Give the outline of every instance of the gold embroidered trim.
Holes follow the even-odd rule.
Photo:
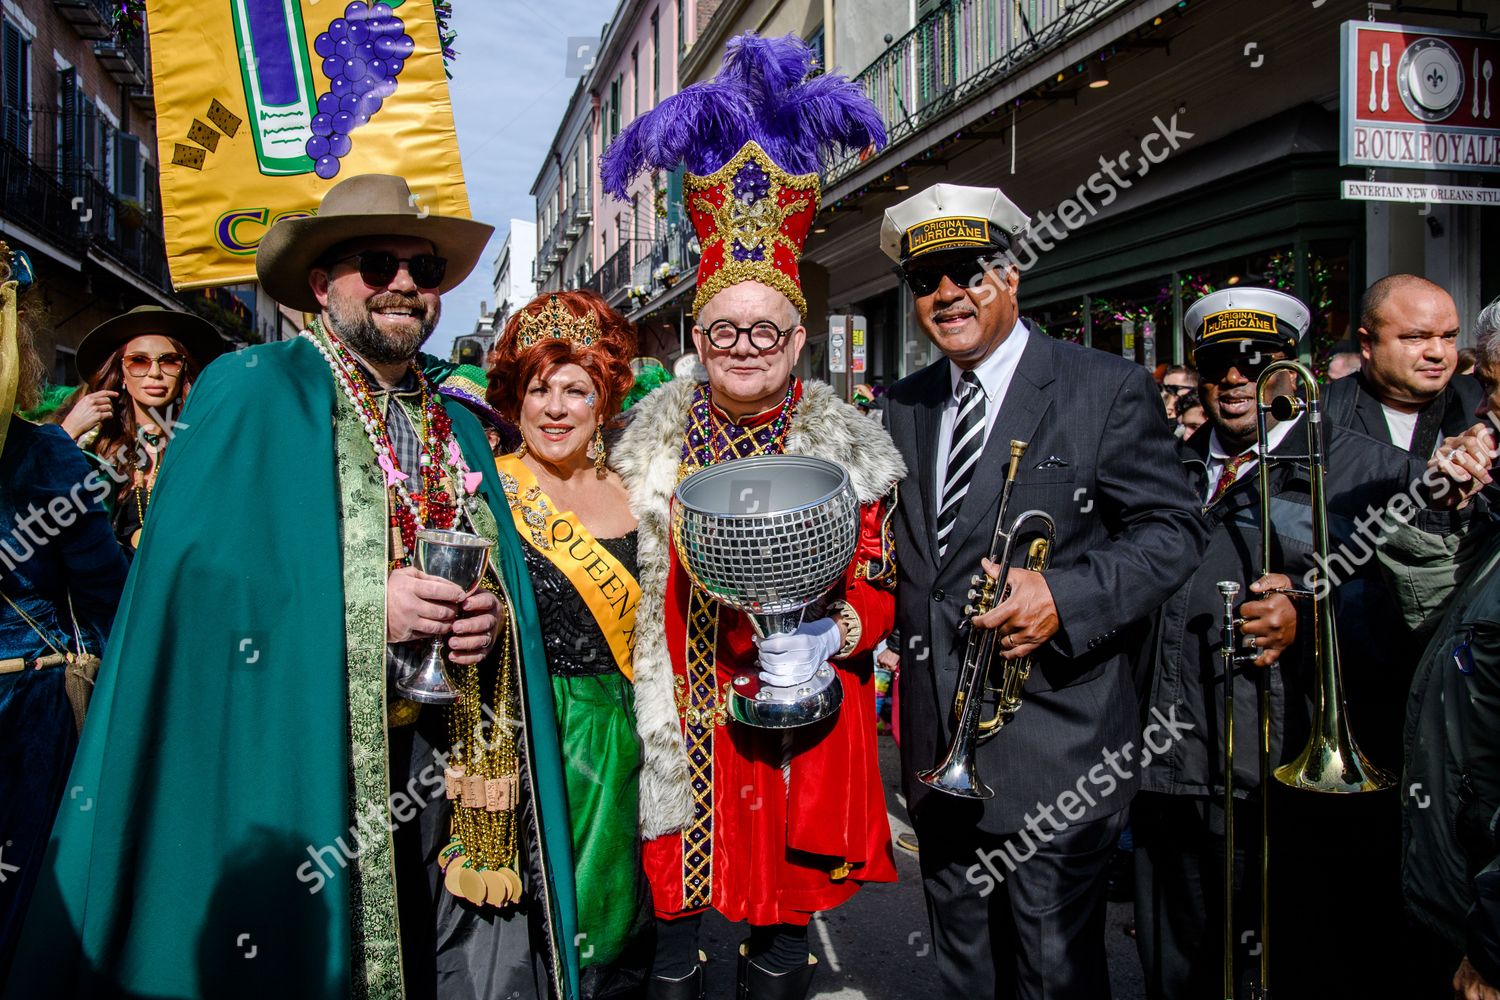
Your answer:
[[[768,262],[726,260],[724,266],[705,277],[700,277],[698,289],[694,299],[692,312],[695,319],[702,309],[715,295],[732,285],[746,281],[756,281],[769,286],[784,294],[799,311],[799,315],[805,322],[807,315],[807,303],[801,290],[791,278]]]
[[[862,561],[856,568],[855,574],[856,578],[883,585],[883,589],[894,589],[897,570],[897,559],[892,522],[898,500],[898,493],[894,489],[889,493],[881,529],[881,558],[878,563],[874,560]]]
[[[829,617],[836,616],[845,627],[845,638],[834,658],[844,658],[851,654],[858,645],[862,636],[862,622],[857,612],[847,601],[837,600],[828,605]]]
[[[684,733],[693,801],[693,819],[682,833],[683,881],[682,890],[685,909],[701,908],[711,904],[714,800],[713,799],[713,743],[715,728],[726,723],[724,714],[728,696],[727,685],[721,698],[718,690],[716,668],[718,605],[695,587],[690,596],[685,678],[676,678],[685,689]]]
[[[757,281],[779,290],[794,304],[805,321],[808,307],[799,285],[774,265],[776,247],[786,247],[795,264],[802,255],[801,248],[781,231],[788,217],[810,209],[815,215],[820,203],[819,177],[816,172],[792,176],[773,161],[753,139],[712,175],[684,175],[684,192],[691,207],[711,217],[713,234],[702,240],[704,252],[717,243],[723,246],[723,263],[706,272],[701,267],[692,311],[695,317],[706,303],[727,286],[745,281]],[[734,177],[752,161],[767,175],[769,186],[766,195],[747,207],[731,194]],[[735,244],[746,250],[761,250],[761,260],[736,259],[733,251]],[[701,193],[716,189],[725,193],[723,204],[715,205]],[[780,195],[788,190],[805,196],[783,204]]]

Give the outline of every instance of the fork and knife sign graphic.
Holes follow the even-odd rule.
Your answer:
[[[1438,105],[1443,91],[1451,90],[1452,76],[1461,75],[1463,71],[1451,48],[1440,42],[1423,39],[1399,61],[1398,74],[1407,73],[1402,79],[1402,94],[1410,109],[1416,114],[1420,109],[1410,106],[1412,98],[1425,105]],[[1390,111],[1391,69],[1393,62],[1392,43],[1382,41],[1378,50],[1372,49],[1367,57],[1370,80],[1367,108],[1370,113]],[[1472,118],[1489,120],[1492,116],[1490,87],[1494,74],[1494,62],[1487,58],[1482,60],[1477,45],[1472,53],[1470,114]],[[1418,65],[1407,66],[1413,55],[1427,46],[1438,46],[1450,55],[1434,60],[1426,58],[1437,54],[1428,50]],[[1445,108],[1435,107],[1424,110],[1421,116],[1429,120],[1446,117],[1454,109],[1451,105]],[[1418,73],[1423,74],[1421,81],[1413,79]]]
[[[1375,81],[1377,73],[1382,74],[1382,81],[1379,105],[1380,111],[1389,111],[1389,69],[1391,61],[1390,43],[1383,43],[1379,54],[1372,50],[1369,57],[1369,65],[1371,80],[1368,110],[1372,112],[1376,110],[1376,104]]]

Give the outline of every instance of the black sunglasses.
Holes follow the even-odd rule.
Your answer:
[[[986,270],[986,260],[981,257],[972,258],[958,257],[939,262],[908,265],[897,269],[916,297],[921,298],[935,293],[945,277],[962,290],[968,288],[977,276],[982,276]]]
[[[363,281],[370,288],[383,288],[389,286],[398,273],[401,264],[406,264],[413,283],[420,289],[428,290],[439,287],[443,282],[448,262],[446,258],[433,254],[417,254],[407,258],[401,258],[388,251],[366,251],[331,261],[332,265],[354,260]]]
[[[1284,353],[1248,342],[1242,342],[1233,349],[1223,348],[1209,352],[1199,351],[1196,359],[1200,380],[1208,382],[1219,382],[1226,376],[1231,368],[1236,369],[1243,378],[1253,382],[1273,363],[1286,357]]]

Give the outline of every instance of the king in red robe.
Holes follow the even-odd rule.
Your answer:
[[[644,859],[658,917],[659,943],[650,996],[690,999],[702,995],[693,917],[710,908],[753,929],[739,960],[741,995],[757,1000],[797,1000],[807,994],[814,964],[804,943],[810,917],[850,899],[862,883],[896,879],[877,753],[872,651],[893,625],[894,558],[888,520],[905,463],[879,423],[839,398],[829,386],[792,375],[805,335],[806,306],[797,263],[818,209],[820,155],[834,145],[857,150],[884,140],[877,113],[859,89],[838,77],[803,78],[813,64],[803,42],[746,35],[733,41],[716,81],[690,88],[635,121],[605,153],[604,185],[619,198],[640,170],[686,164],[685,199],[702,248],[694,307],[694,340],[708,372],[707,382],[679,379],[656,390],[633,408],[631,424],[609,457],[624,478],[639,525],[638,550],[641,588],[634,659],[637,720],[644,747],[641,794]],[[822,458],[845,466],[861,509],[858,546],[840,584],[806,614],[795,639],[819,666],[830,663],[845,691],[842,707],[826,720],[792,729],[757,729],[729,718],[728,691],[736,674],[775,671],[769,639],[758,647],[749,618],[714,601],[692,583],[672,546],[670,503],[678,482],[700,468],[753,456],[786,453]]]

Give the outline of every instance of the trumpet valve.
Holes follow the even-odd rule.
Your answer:
[[[970,583],[973,586],[980,586],[989,578],[985,575],[979,574],[975,574],[971,576]]]

